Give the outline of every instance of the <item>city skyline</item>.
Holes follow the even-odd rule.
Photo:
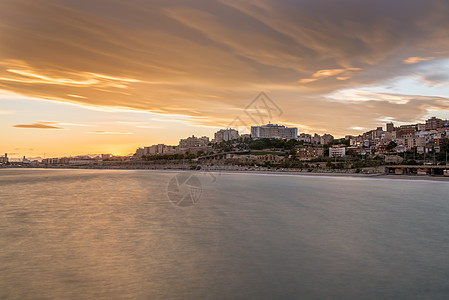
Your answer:
[[[214,133],[213,138],[206,135],[202,136],[191,136],[180,138],[178,143],[167,144],[158,142],[153,144],[138,145],[137,150],[125,155],[118,155],[106,152],[75,154],[56,156],[47,158],[72,158],[76,157],[95,158],[132,158],[158,155],[188,153],[193,150],[196,154],[200,151],[204,152],[210,150],[209,145],[230,141],[244,140],[248,138],[253,141],[260,139],[269,139],[289,141],[294,140],[302,142],[306,145],[327,145],[336,140],[348,140],[350,147],[366,148],[370,153],[371,149],[383,149],[390,142],[399,142],[396,153],[408,151],[417,151],[416,146],[422,147],[419,151],[426,151],[426,145],[429,151],[435,151],[434,142],[440,152],[441,139],[447,138],[449,131],[449,120],[444,120],[433,116],[422,123],[408,124],[396,124],[390,122],[356,135],[346,135],[342,137],[336,137],[327,133],[323,134],[299,132],[296,127],[288,127],[284,125],[271,123],[260,125],[252,125],[248,131],[239,132],[238,130],[230,127],[221,129]],[[13,162],[21,161],[15,153],[5,153],[0,159],[9,157]],[[42,156],[31,157],[21,156],[24,161],[30,162],[46,158],[45,154]],[[373,137],[377,142],[373,144]],[[371,141],[366,145],[367,139]]]
[[[263,90],[282,110],[282,114],[254,125],[271,122],[298,128],[298,132],[329,134],[341,137],[347,134],[356,135],[391,121],[398,125],[420,123],[432,116],[447,119],[449,107],[449,61],[448,4],[443,1],[408,1],[406,5],[389,1],[365,2],[348,0],[336,2],[328,0],[295,2],[289,1],[195,1],[188,4],[182,1],[163,2],[143,1],[21,1],[3,1],[0,16],[0,104],[1,149],[13,156],[58,156],[94,153],[130,154],[138,145],[173,144],[190,135],[212,137],[217,130],[228,127],[235,119],[243,116],[245,107]]]

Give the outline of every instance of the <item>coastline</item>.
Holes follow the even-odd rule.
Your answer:
[[[321,177],[346,178],[350,178],[390,180],[400,180],[449,182],[449,177],[424,175],[402,175],[379,173],[371,173],[339,172],[313,172],[293,170],[256,170],[258,169],[250,170],[211,169],[192,170],[183,168],[128,168],[104,167],[68,166],[54,166],[52,167],[30,167],[24,168],[20,167],[2,167],[0,170],[5,169],[50,170],[60,169],[61,170],[120,170],[141,171],[168,172],[172,173],[181,172],[188,172],[200,174],[215,174],[215,176],[237,174],[260,175],[285,176]]]
[[[252,171],[209,171],[209,172],[193,170],[177,170],[179,171],[199,173],[208,173],[228,175],[235,174],[265,175],[280,176],[292,176],[315,177],[320,177],[327,178],[331,177],[336,178],[356,178],[390,180],[414,180],[421,181],[423,180],[428,181],[449,182],[449,177],[438,176],[420,175],[389,175],[381,173],[379,174],[371,174],[349,173],[334,173],[330,172],[326,173],[312,172],[284,171],[276,172],[278,171],[260,171],[256,170]]]

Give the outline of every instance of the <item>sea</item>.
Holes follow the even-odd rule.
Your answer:
[[[23,169],[0,169],[0,299],[449,299],[449,183],[436,181],[345,177],[322,177],[280,174],[187,172],[139,170]]]

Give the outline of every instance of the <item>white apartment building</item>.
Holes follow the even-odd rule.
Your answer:
[[[196,147],[207,146],[209,142],[209,138],[207,136],[199,137],[195,137],[193,134],[192,137],[189,137],[185,139],[181,139],[179,143],[179,147],[182,148],[191,148]]]
[[[344,147],[332,147],[330,148],[329,149],[329,157],[345,157],[346,153],[346,148]]]
[[[254,139],[266,138],[289,139],[297,139],[298,131],[297,133],[297,128],[293,127],[291,128],[276,124],[269,124],[261,126],[251,126],[251,137]]]
[[[220,143],[226,141],[235,140],[239,138],[239,134],[237,130],[233,129],[223,129],[218,131],[214,134],[214,138],[213,142],[216,143]]]

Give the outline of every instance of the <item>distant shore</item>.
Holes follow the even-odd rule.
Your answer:
[[[396,180],[419,180],[438,181],[442,181],[449,182],[449,177],[438,176],[422,175],[396,175],[392,174],[388,175],[383,173],[375,174],[348,173],[339,173],[325,172],[321,173],[317,172],[309,172],[287,171],[261,171],[256,170],[252,171],[210,171],[211,173],[215,174],[248,174],[271,175],[301,176],[308,177],[344,177],[367,178],[389,179]],[[207,173],[204,171],[198,170],[177,170],[180,171],[190,172]]]
[[[239,170],[228,168],[219,169],[221,168],[207,169],[193,170],[186,168],[142,168],[130,166],[125,167],[109,166],[53,166],[49,167],[0,167],[0,169],[62,169],[103,170],[141,170],[169,172],[191,172],[201,174],[205,174],[209,173],[218,175],[225,174],[243,174],[266,175],[306,176],[315,177],[344,177],[367,178],[390,179],[395,180],[399,179],[406,180],[416,180],[439,181],[449,182],[449,177],[425,175],[406,175],[386,174],[382,172],[375,172],[371,169],[372,173],[356,173],[352,170],[347,170],[343,171],[337,170],[321,170],[320,172],[312,171],[306,171],[283,169],[251,169]]]

